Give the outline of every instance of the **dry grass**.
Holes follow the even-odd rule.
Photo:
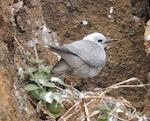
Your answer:
[[[68,88],[65,90],[60,90],[62,91],[62,95],[64,98],[64,103],[69,104],[68,108],[65,112],[59,119],[58,121],[96,121],[98,117],[98,116],[102,115],[102,112],[92,113],[97,110],[99,105],[105,105],[112,111],[108,112],[106,110],[105,115],[107,115],[110,121],[112,120],[115,121],[117,120],[124,121],[138,120],[143,116],[138,112],[137,112],[133,105],[128,101],[125,99],[121,97],[120,97],[117,99],[115,99],[111,97],[106,96],[108,92],[110,92],[118,88],[129,87],[129,88],[140,87],[147,89],[146,86],[146,85],[150,85],[150,84],[142,84],[139,79],[135,78],[132,78],[116,84],[115,84],[107,88],[103,89],[98,88],[92,91],[82,92],[80,92],[73,87]],[[126,85],[126,83],[130,82],[134,82],[137,81],[140,83],[137,85]]]

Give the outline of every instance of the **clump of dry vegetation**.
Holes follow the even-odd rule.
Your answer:
[[[144,84],[143,84],[136,78],[133,78],[126,80],[117,84],[115,84],[105,89],[96,88],[95,90],[91,91],[80,92],[73,87],[68,88],[70,89],[63,90],[63,97],[67,98],[63,101],[70,104],[69,109],[60,117],[58,121],[74,121],[72,120],[79,121],[85,121],[83,120],[90,121],[115,121],[119,120],[124,121],[137,120],[142,119],[142,115],[138,112],[136,110],[132,104],[124,98],[120,97],[117,99],[107,96],[107,93],[109,93],[115,89],[120,88],[127,87],[132,88],[137,87],[141,87],[146,88]],[[126,83],[130,82],[134,82],[132,81],[137,81],[141,84],[137,85],[126,85]]]

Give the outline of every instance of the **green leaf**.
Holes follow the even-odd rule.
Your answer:
[[[37,71],[37,69],[32,67],[29,67],[27,70],[27,72],[32,73]]]
[[[44,59],[37,59],[31,58],[33,59],[29,59],[29,63],[30,62],[34,64],[40,64],[44,62]]]
[[[61,84],[65,83],[60,79],[55,77],[51,77],[51,82],[56,82],[60,84]]]
[[[36,108],[37,112],[39,112],[42,106],[42,100],[40,100],[37,105]]]
[[[51,82],[46,82],[48,83],[43,84],[44,86],[53,88],[57,86],[55,84]]]
[[[108,116],[106,115],[101,115],[100,117],[99,115],[98,121],[108,121]]]
[[[53,98],[54,98],[56,102],[61,103],[62,99],[62,97],[60,93],[56,92],[53,93]]]
[[[29,72],[25,71],[23,73],[19,75],[20,79],[24,81],[25,79],[26,81],[26,78],[30,76]]]
[[[91,115],[93,116],[99,114],[101,112],[98,110],[94,110],[96,111],[93,111]]]
[[[49,80],[49,79],[48,75],[44,72],[39,72],[39,71],[35,73],[34,74],[32,77],[30,77],[31,82],[32,81],[34,81],[43,85],[47,83]]]
[[[36,84],[27,84],[24,88],[25,90],[30,91],[35,90],[39,88]]]
[[[21,80],[25,80],[25,74],[23,73],[19,75],[19,76]]]
[[[50,105],[50,103],[47,103],[47,107],[50,112],[54,114],[53,115],[56,117],[59,117],[61,113],[61,112],[63,109],[63,105],[58,103],[54,100],[53,101]]]
[[[46,90],[49,92],[54,92],[55,91],[55,87],[51,87]]]
[[[104,104],[100,104],[99,106],[99,110],[102,111],[108,111],[110,109]]]
[[[51,92],[47,92],[49,93],[46,93],[41,96],[43,100],[47,101],[46,102],[51,104],[52,103],[54,98],[53,97],[53,93]]]
[[[45,66],[41,69],[48,74],[50,74],[52,67],[53,66]]]
[[[45,91],[42,89],[38,89],[36,90],[32,90],[31,93],[34,98],[34,99],[38,100],[38,101],[42,99],[41,96],[41,94]]]
[[[61,116],[61,112],[53,112],[52,114],[57,118]]]

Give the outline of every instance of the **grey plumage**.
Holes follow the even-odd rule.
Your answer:
[[[53,67],[52,72],[53,73],[59,74],[64,73],[70,73],[77,76],[81,78],[86,78],[90,77],[91,78],[95,76],[101,71],[105,64],[106,58],[106,54],[104,49],[106,45],[107,41],[108,42],[112,40],[107,40],[105,36],[103,34],[96,32],[85,37],[81,40],[77,41],[67,44],[61,45],[63,46],[50,45],[50,51],[51,49],[54,53],[55,52],[61,56],[61,60]]]

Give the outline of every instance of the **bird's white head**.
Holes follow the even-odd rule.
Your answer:
[[[83,40],[87,40],[95,42],[102,45],[105,45],[105,41],[107,41],[107,38],[101,33],[95,32],[93,33],[88,35],[83,38]]]
[[[88,35],[83,38],[83,40],[87,40],[95,42],[100,45],[104,47],[108,44],[106,43],[113,41],[117,39],[108,39],[101,33],[95,32],[93,33]]]

